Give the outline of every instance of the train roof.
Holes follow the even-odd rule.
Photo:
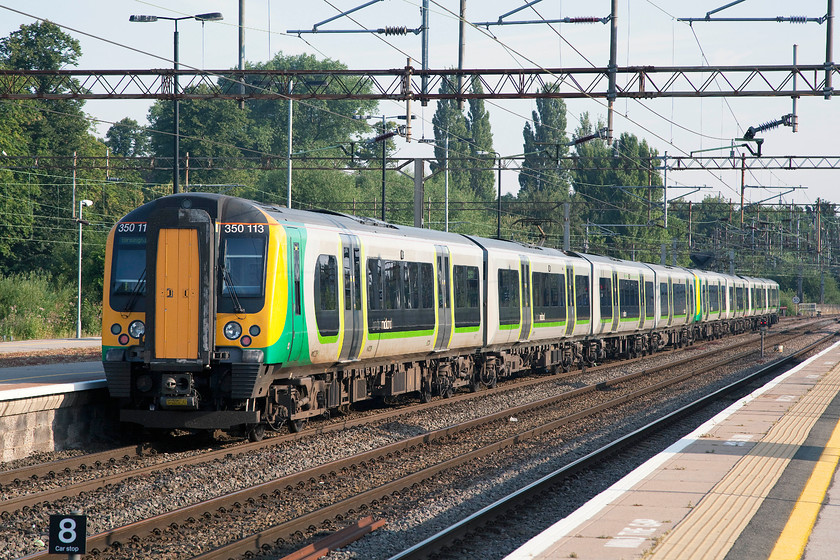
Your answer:
[[[689,274],[696,271],[692,269],[624,260],[611,257],[562,250],[512,241],[392,224],[375,218],[355,216],[327,210],[311,210],[291,209],[281,206],[217,193],[189,192],[169,195],[151,201],[137,208],[125,216],[120,221],[145,221],[151,210],[157,207],[189,207],[184,203],[189,200],[189,206],[209,209],[214,207],[214,214],[218,216],[223,208],[228,220],[233,215],[241,215],[244,222],[257,208],[281,223],[314,225],[360,232],[398,236],[446,244],[477,245],[488,250],[499,250],[561,258],[581,259],[592,262],[623,264],[631,266],[642,264],[653,269],[676,271]],[[723,273],[712,273],[748,281],[776,284],[774,280],[739,275],[733,276]]]

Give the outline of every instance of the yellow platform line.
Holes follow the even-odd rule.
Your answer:
[[[776,484],[799,448],[803,445],[812,428],[837,394],[840,383],[840,365],[836,365],[814,386],[807,391],[748,453],[737,462],[727,474],[674,528],[653,550],[647,558],[651,560],[720,560],[725,556]]]
[[[840,458],[840,422],[835,427],[827,444],[805,486],[768,560],[792,560],[801,558],[824,501],[826,493],[832,480]]]

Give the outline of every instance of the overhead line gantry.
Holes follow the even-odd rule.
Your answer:
[[[0,70],[0,99],[21,100],[44,99],[102,99],[197,100],[220,99],[251,100],[284,99],[429,101],[447,99],[485,99],[586,98],[609,99],[611,68],[568,68],[424,70],[407,65],[403,68],[372,70],[203,70],[180,69],[116,70]],[[840,71],[840,64],[725,66],[628,66],[615,69],[615,96],[619,98],[643,99],[685,97],[783,97],[832,96],[831,77]],[[470,86],[473,77],[481,83],[483,92],[474,92]],[[423,93],[423,78],[428,80],[428,93]],[[459,89],[458,75],[464,78]],[[241,92],[242,79],[246,90]]]

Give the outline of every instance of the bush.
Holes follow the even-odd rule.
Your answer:
[[[52,284],[50,275],[41,271],[7,276],[0,275],[0,337],[11,337],[15,339],[58,338],[74,336],[76,327],[76,290],[71,286],[56,287]],[[99,331],[99,319],[102,304],[83,302],[83,329],[93,333]]]

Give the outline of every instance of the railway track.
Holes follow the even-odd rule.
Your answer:
[[[278,540],[294,540],[294,535],[307,535],[320,529],[330,529],[340,526],[342,521],[356,512],[391,500],[412,488],[423,485],[442,472],[457,468],[503,449],[556,429],[560,426],[634,398],[695,376],[696,372],[683,371],[681,375],[636,391],[629,391],[618,399],[608,399],[587,411],[578,411],[550,421],[536,421],[532,427],[524,428],[526,415],[542,410],[545,418],[559,415],[553,407],[587,393],[608,393],[613,389],[645,374],[637,372],[611,380],[597,382],[553,398],[505,410],[454,426],[424,434],[358,455],[284,477],[95,535],[89,541],[89,550],[110,548],[113,558],[127,552],[120,547],[146,541],[149,535],[159,534],[166,542],[167,537],[183,540],[199,524],[209,524],[226,516],[267,516],[260,513],[280,501],[288,501],[295,490],[303,500],[326,487],[331,488],[343,479],[355,479],[359,473],[378,472],[407,473],[386,482],[377,479],[366,490],[352,489],[345,498],[319,510],[311,511],[258,531],[216,551],[206,553],[200,558],[227,558]],[[486,427],[494,424],[513,426],[519,429],[494,430],[495,440],[468,452],[457,453],[422,470],[398,465],[399,461],[415,464],[421,453],[410,450],[426,450],[434,446],[454,448],[453,440],[459,436],[475,448],[478,433],[490,431]],[[375,414],[379,421],[394,422],[409,413],[404,410]],[[687,363],[698,363],[699,357],[693,357],[668,364],[668,368],[685,370]],[[755,349],[735,354],[723,361],[743,360],[745,354],[753,354]],[[25,506],[18,502],[17,507],[34,507],[45,499],[41,496],[28,498],[35,501]],[[475,399],[476,395],[463,395],[444,402],[449,406],[457,400]],[[273,442],[260,442],[236,447],[259,448]],[[283,437],[290,440],[305,436],[307,432]],[[524,382],[528,384],[546,383],[547,378]],[[230,454],[231,450],[215,450],[214,454]],[[351,422],[372,422],[371,416]],[[199,459],[207,462],[209,454],[201,454]],[[519,418],[520,422],[508,422],[511,416]],[[327,431],[325,427],[308,433]],[[169,463],[156,468],[171,468]],[[330,499],[338,493],[330,490]],[[711,367],[704,362],[703,369]],[[417,409],[430,406],[421,404]]]
[[[641,428],[619,438],[568,465],[517,491],[446,528],[417,544],[389,558],[389,560],[421,560],[435,555],[439,558],[458,557],[455,550],[469,549],[471,542],[481,538],[487,525],[515,511],[527,503],[531,508],[535,500],[545,493],[587,470],[594,469],[612,457],[658,433],[678,420],[738,391],[743,387],[771,373],[794,363],[798,359],[837,337],[834,332],[788,356],[776,360],[735,382],[723,387],[653,421]],[[455,555],[447,555],[447,549]]]
[[[612,381],[600,381],[554,399],[504,410],[458,426],[436,431],[313,469],[303,471],[224,496],[194,504],[166,514],[100,533],[89,540],[89,550],[105,548],[116,543],[129,543],[143,539],[142,535],[183,531],[171,527],[191,527],[197,522],[224,517],[226,511],[238,516],[251,515],[245,510],[286,498],[290,488],[300,488],[303,496],[356,473],[377,470],[396,470],[381,461],[389,457],[412,456],[410,449],[427,449],[442,442],[449,442],[460,433],[467,434],[487,429],[478,427],[498,423],[522,426],[529,410],[545,409],[586,393],[604,392],[643,374],[637,372]],[[277,523],[277,528],[264,530],[269,533],[256,532],[237,545],[244,548],[293,535],[308,535],[315,528],[333,529],[341,526],[341,520],[360,508],[373,507],[382,500],[388,501],[392,492],[421,484],[438,473],[493,452],[519,442],[538,435],[554,427],[536,427],[512,432],[498,441],[484,446],[484,451],[450,458],[422,473],[408,473],[404,480],[398,479],[379,485],[335,505],[337,509],[302,515],[288,523]],[[346,420],[312,428],[300,434],[283,435],[257,444],[243,444],[149,467],[144,472],[174,470],[176,466],[225,459],[235,454],[250,453],[283,442],[292,442],[312,435],[344,430],[371,422],[400,423],[402,418],[426,409],[504,393],[508,387],[471,395],[460,395],[450,399]],[[122,478],[102,478],[58,492],[54,490],[2,502],[3,521],[13,518],[16,510],[41,510],[60,502],[56,497],[62,493],[66,496],[95,491],[96,487],[112,486],[126,480],[140,476],[137,471],[117,475]],[[552,376],[546,376],[521,382],[515,386],[525,388],[548,382],[558,382],[573,376],[581,377],[582,371]],[[693,357],[669,363],[670,368],[684,368],[687,363],[696,362],[701,358]],[[610,366],[587,369],[591,376]],[[793,335],[777,333],[774,342]],[[221,558],[235,553],[222,550],[216,557]],[[504,422],[512,416],[519,417],[520,423]],[[730,359],[743,359],[743,355],[753,353],[753,349]],[[474,436],[461,436],[473,442],[480,439]],[[755,346],[757,341],[746,341],[747,346]],[[119,552],[112,557],[121,557]]]
[[[0,489],[6,486],[19,486],[28,481],[36,481],[40,479],[52,479],[76,472],[91,472],[115,467],[121,464],[127,464],[139,458],[168,455],[172,450],[165,447],[159,447],[149,441],[137,444],[8,470],[0,471]],[[474,394],[461,393],[444,401],[440,399],[430,403],[415,404],[375,413],[318,424],[296,434],[278,435],[259,442],[234,444],[229,446],[220,446],[216,449],[203,454],[204,460],[210,461],[233,454],[248,453],[287,441],[295,441],[314,434],[328,433],[371,422],[387,422],[406,414],[475,398]],[[568,379],[579,374],[578,369],[570,372],[548,375],[542,375],[526,380],[514,380],[492,389],[482,391],[482,395],[495,394],[518,387],[526,387],[552,380]],[[796,324],[784,330],[771,332],[768,336],[767,344],[784,342],[790,329],[801,329],[804,325]],[[189,460],[172,459],[159,462],[159,468],[176,468],[181,465],[190,464]],[[615,362],[588,368],[591,372],[616,366]],[[105,478],[102,484],[112,484],[123,480],[116,474],[112,479]],[[809,321],[805,327],[823,324],[829,321]],[[0,513],[10,510],[12,506],[4,503],[0,508]],[[636,358],[619,363],[626,364],[637,362],[646,358]],[[685,363],[692,361],[693,357],[676,362]],[[20,507],[32,504],[22,501]],[[745,345],[756,344],[748,340]],[[741,338],[751,336],[741,334]],[[70,496],[74,494],[68,493],[63,496]]]

